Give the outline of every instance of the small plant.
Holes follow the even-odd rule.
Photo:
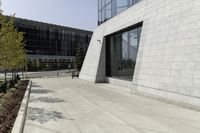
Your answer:
[[[8,83],[7,87],[9,88],[9,89],[14,87],[16,83],[15,84],[14,80],[10,80]]]
[[[7,89],[7,82],[3,82],[0,86],[0,93],[6,93]]]

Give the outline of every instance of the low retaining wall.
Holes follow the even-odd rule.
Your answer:
[[[29,81],[29,83],[27,87],[27,89],[25,93],[24,97],[19,110],[18,115],[15,121],[12,131],[12,133],[23,133],[24,127],[26,116],[27,110],[29,99],[30,93],[32,82],[33,81]]]

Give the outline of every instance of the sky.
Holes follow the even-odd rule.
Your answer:
[[[2,6],[3,14],[6,15],[11,15],[15,13],[16,15],[14,16],[18,17],[33,20],[50,23],[65,26],[83,29],[88,30],[95,30],[93,29],[97,27],[97,0],[1,0],[2,2]]]

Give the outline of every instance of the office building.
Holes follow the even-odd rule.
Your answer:
[[[29,69],[30,71],[34,69],[36,69],[31,67],[33,65],[38,65],[38,61],[41,68],[41,69],[45,70],[64,69],[73,68],[74,56],[75,58],[77,47],[81,48],[86,52],[91,39],[92,33],[91,31],[87,31],[85,30],[67,27],[56,25],[40,22],[29,20],[19,18],[15,18],[15,25],[18,30],[19,31],[24,32],[25,42],[25,48],[27,51],[29,63],[28,62]]]
[[[200,44],[200,14],[200,0],[118,0],[98,0],[98,11],[99,17],[98,22],[99,26],[95,30],[92,37],[80,75],[80,78],[97,83],[107,82],[113,84],[125,87],[130,92],[148,96],[166,101],[183,105],[194,108],[200,108]]]

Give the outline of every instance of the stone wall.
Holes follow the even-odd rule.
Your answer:
[[[105,72],[105,54],[105,44],[103,38],[107,35],[131,26],[140,22],[143,22],[143,26],[135,72],[132,83],[137,93],[151,96],[168,100],[171,100],[196,107],[200,107],[200,14],[200,0],[142,0],[142,1],[116,16],[98,27],[95,31],[82,69],[80,75],[81,78],[96,82],[101,82],[106,79]]]

